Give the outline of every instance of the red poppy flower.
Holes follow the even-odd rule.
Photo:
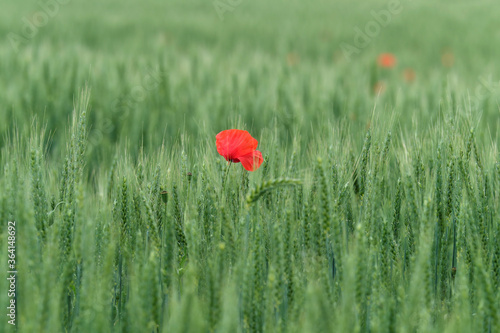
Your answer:
[[[383,53],[381,54],[380,54],[377,61],[379,66],[386,68],[391,68],[395,66],[396,62],[396,58],[393,54],[389,53]]]
[[[246,130],[231,129],[229,130],[224,130],[216,135],[216,144],[218,153],[224,157],[227,161],[235,163],[241,162],[244,168],[249,171],[253,171],[260,167],[263,161],[262,153],[256,149],[259,142],[251,136]]]

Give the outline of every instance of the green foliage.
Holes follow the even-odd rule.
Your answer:
[[[495,332],[500,331],[500,171],[498,105],[494,91],[478,96],[475,89],[484,73],[500,74],[487,56],[496,55],[498,47],[486,34],[497,21],[498,4],[470,9],[477,14],[476,24],[460,24],[463,10],[433,11],[459,39],[450,41],[457,58],[453,68],[441,67],[438,52],[444,47],[434,24],[429,21],[429,4],[409,1],[381,34],[349,62],[338,54],[340,41],[353,39],[353,26],[363,27],[371,10],[387,5],[381,1],[363,5],[350,1],[318,2],[248,1],[237,6],[220,21],[211,2],[149,1],[106,7],[98,0],[62,4],[58,14],[15,54],[8,41],[1,41],[0,70],[10,80],[0,84],[0,244],[0,268],[7,270],[8,221],[16,220],[17,332]],[[215,134],[227,128],[245,128],[257,139],[265,161],[254,173],[227,162],[216,152]],[[12,1],[0,15],[0,32],[20,31],[22,8]],[[397,51],[398,65],[395,69],[379,69],[375,63],[378,52]],[[418,76],[412,84],[401,79],[401,70],[412,66]],[[6,309],[8,281],[0,278],[0,305]],[[373,85],[383,80],[387,91],[373,94]],[[95,21],[94,9],[104,12],[107,20]],[[0,323],[1,333],[13,330],[4,318]],[[482,52],[474,57],[469,53],[474,47]]]

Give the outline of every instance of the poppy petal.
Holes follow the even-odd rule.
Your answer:
[[[254,171],[260,167],[263,161],[263,157],[261,152],[257,150],[256,150],[251,153],[246,155],[240,156],[239,159],[245,169],[249,171]]]
[[[230,161],[239,158],[239,156],[246,155],[252,153],[256,149],[258,145],[258,141],[255,139],[245,130],[232,129],[230,130],[226,130],[221,132],[216,135],[216,144],[218,153],[223,156],[226,160]]]

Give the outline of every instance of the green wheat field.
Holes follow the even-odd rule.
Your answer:
[[[298,332],[500,332],[500,26],[498,1],[404,0],[369,1],[325,0],[106,1],[43,0],[39,1],[3,1],[0,16],[0,332],[229,332]],[[239,163],[228,163],[216,150],[215,135],[232,128],[247,130],[257,141],[265,162],[251,173]]]

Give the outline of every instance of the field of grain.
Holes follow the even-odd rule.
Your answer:
[[[464,332],[500,333],[500,57],[500,3],[495,1],[407,0],[346,1],[223,0],[121,1],[42,0],[5,2],[0,13],[0,309],[0,332]],[[264,161],[256,171],[246,171],[240,163],[228,163],[216,150],[216,134],[226,129],[243,129],[257,139]]]

